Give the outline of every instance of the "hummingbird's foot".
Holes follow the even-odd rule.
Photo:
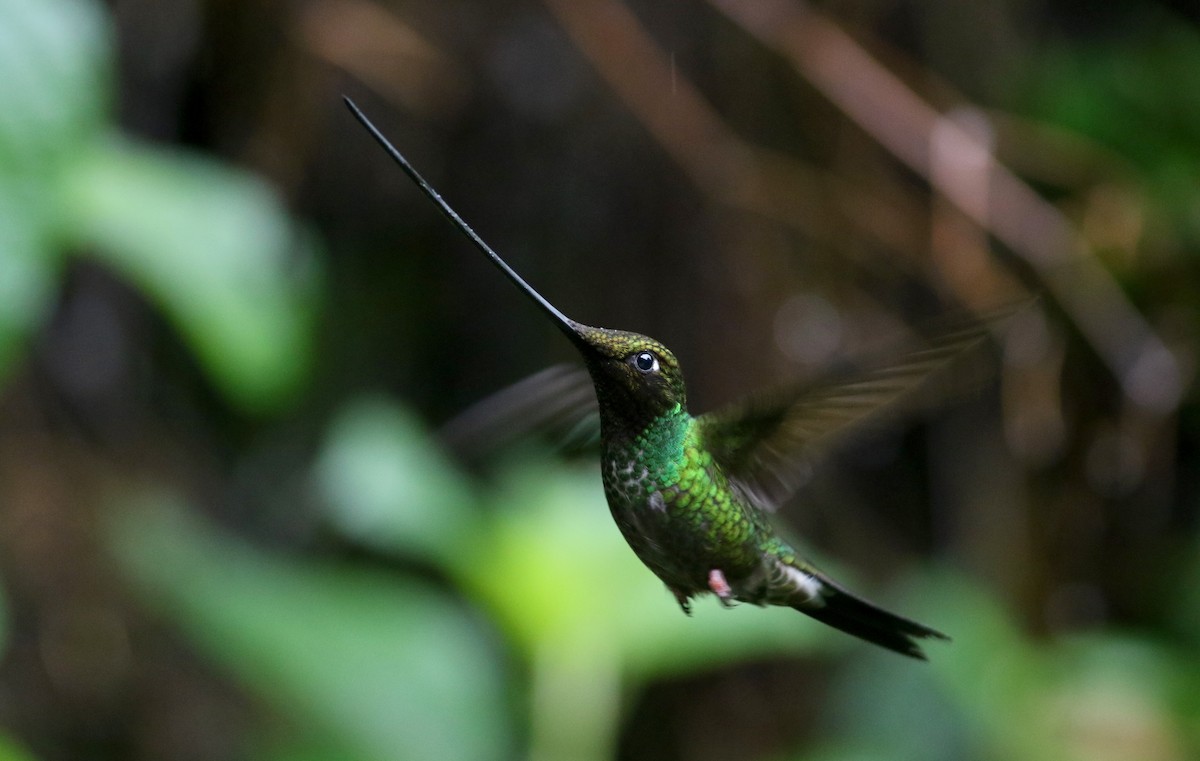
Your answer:
[[[690,617],[692,613],[690,601],[690,595],[674,588],[668,587],[674,596],[677,602],[685,614]]]
[[[727,607],[731,607],[733,603],[733,591],[721,570],[717,569],[711,569],[708,578],[708,585],[711,590],[718,598],[722,606]]]

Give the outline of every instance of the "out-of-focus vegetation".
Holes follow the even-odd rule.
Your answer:
[[[1058,759],[1176,761],[1200,756],[1200,445],[1193,379],[1200,312],[1200,16],[1187,4],[1119,3],[1076,13],[1051,4],[545,1],[541,3],[341,0],[222,3],[170,0],[0,0],[0,676],[0,759],[792,759],[808,761]],[[452,414],[522,376],[570,357],[570,349],[402,178],[340,106],[350,92],[476,228],[563,311],[587,323],[638,330],[663,339],[685,364],[694,409],[904,343],[934,318],[1042,294],[996,342],[993,382],[905,427],[874,432],[837,455],[780,517],[838,578],[955,637],[924,665],[870,649],[787,610],[725,609],[703,600],[689,619],[625,546],[607,513],[593,457],[555,455],[521,436],[485,457],[458,458],[435,431]]]
[[[13,1],[3,5],[4,37],[0,50],[7,72],[4,95],[7,113],[2,128],[3,163],[4,297],[1,354],[7,368],[30,333],[50,316],[64,263],[71,254],[89,255],[136,287],[175,323],[220,386],[236,401],[247,406],[275,406],[299,380],[307,364],[308,284],[300,278],[312,269],[276,199],[260,180],[199,156],[148,147],[126,140],[109,120],[115,79],[111,31],[102,6],[65,0],[36,3]]]

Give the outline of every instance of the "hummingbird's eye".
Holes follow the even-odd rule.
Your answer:
[[[646,373],[655,372],[659,371],[659,363],[657,358],[652,352],[641,352],[633,357],[633,363],[639,370]]]

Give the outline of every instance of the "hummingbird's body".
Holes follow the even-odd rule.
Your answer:
[[[763,513],[742,503],[719,468],[704,448],[698,421],[682,409],[657,419],[632,443],[618,444],[602,437],[602,475],[606,497],[615,522],[637,557],[667,585],[686,612],[693,596],[714,591],[726,601],[730,599],[758,604],[794,604],[811,597],[813,586],[802,576],[792,576],[785,568],[803,573],[793,550],[776,536]]]
[[[601,470],[605,493],[614,520],[636,555],[685,603],[691,597],[706,590],[710,571],[717,569],[740,590],[761,565],[760,558],[766,527],[734,500],[726,479],[704,449],[696,419],[680,406],[654,419],[638,433],[612,432],[620,425],[602,416]]]
[[[569,319],[534,290],[473,232],[348,99],[352,112],[428,196],[528,297],[538,304],[581,353],[594,384],[601,422],[601,470],[604,489],[614,521],[638,558],[667,586],[686,613],[693,597],[713,592],[724,605],[737,601],[755,604],[790,606],[838,629],[906,655],[923,659],[917,638],[947,638],[940,632],[881,609],[850,594],[797,556],[797,552],[775,533],[766,514],[803,482],[811,456],[835,436],[915,387],[984,332],[976,326],[935,347],[906,357],[903,363],[852,381],[807,388],[787,388],[751,397],[724,410],[699,416],[689,414],[683,377],[675,357],[659,341],[634,333],[586,326]]]
[[[601,396],[601,472],[606,497],[617,526],[639,559],[666,584],[686,610],[691,597],[708,591],[711,571],[719,569],[737,599],[756,603],[764,600],[765,562],[770,562],[777,553],[791,551],[776,539],[762,512],[743,506],[704,444],[701,424],[679,403],[647,422],[629,421],[617,409],[607,409]]]

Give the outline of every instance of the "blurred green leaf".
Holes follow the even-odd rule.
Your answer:
[[[34,757],[12,739],[0,733],[0,761],[34,761]]]
[[[113,533],[113,550],[148,598],[194,638],[198,645],[258,692],[286,710],[341,739],[353,753],[367,759],[489,759],[509,755],[501,676],[478,624],[436,591],[411,579],[384,577],[326,564],[304,563],[257,552],[189,518],[169,500],[148,498],[123,514]]]
[[[202,159],[136,147],[106,138],[113,71],[111,34],[101,4],[84,0],[0,0],[0,143],[0,374],[11,363],[23,340],[49,309],[62,252],[68,245],[92,250],[145,292],[174,321],[223,390],[243,407],[259,410],[277,406],[300,384],[310,360],[308,344],[314,279],[302,236],[296,235],[274,195],[257,180]]]
[[[50,240],[51,226],[43,207],[24,198],[16,180],[0,177],[0,379],[4,376],[23,346],[25,339],[46,315],[54,297],[58,268],[55,250]]]
[[[921,620],[953,621],[954,643],[932,656],[929,669],[919,669],[876,652],[859,659],[841,673],[825,715],[829,736],[835,739],[818,754],[794,756],[807,761],[853,759],[888,761],[954,759],[1110,761],[1172,761],[1196,756],[1196,737],[1189,738],[1175,715],[1177,696],[1197,694],[1197,670],[1165,649],[1128,638],[1100,635],[1039,643],[1022,637],[994,600],[959,577],[947,576],[920,581],[922,605],[913,599]]]
[[[1054,649],[1057,679],[1042,702],[1068,752],[1067,756],[1087,761],[1121,761],[1135,757],[1141,761],[1170,761],[1183,758],[1195,758],[1200,747],[1196,743],[1195,729],[1189,745],[1172,709],[1171,700],[1178,686],[1194,696],[1198,687],[1193,657],[1177,660],[1171,651],[1155,644],[1110,633],[1074,637],[1057,643]]]
[[[961,761],[972,758],[1017,759],[1066,758],[1046,719],[1044,699],[1050,682],[1049,664],[1033,647],[1024,642],[994,602],[955,576],[917,579],[911,599],[902,605],[919,620],[936,622],[952,634],[953,641],[931,653],[928,667],[920,667],[881,651],[866,651],[839,673],[822,720],[831,741],[817,753],[791,756],[808,761]]]
[[[345,534],[369,546],[399,554],[435,560],[470,551],[480,519],[472,509],[476,501],[465,479],[441,454],[438,444],[407,411],[385,400],[367,398],[348,404],[333,422],[327,442],[315,466],[316,479],[331,510],[330,519]]]
[[[109,95],[109,29],[98,5],[72,0],[0,0],[0,102],[5,106],[0,111],[0,378],[5,374],[28,335],[47,313],[53,296],[59,265],[60,211],[58,207],[60,181],[102,125]]]
[[[1042,701],[1053,677],[1054,662],[1025,639],[995,600],[961,578],[952,575],[922,581],[923,596],[932,602],[926,606],[930,620],[952,621],[954,642],[931,662],[931,670],[957,709],[963,713],[984,746],[998,749],[999,757],[1019,759],[1063,759],[1061,744],[1055,741]]]
[[[786,756],[794,761],[898,761],[902,756],[893,753],[890,748],[873,746],[867,742],[860,740],[856,742],[852,739],[845,739],[796,755]]]
[[[1193,539],[1187,549],[1170,568],[1175,583],[1170,586],[1166,609],[1171,624],[1185,635],[1194,647],[1200,647],[1200,543]]]
[[[314,275],[309,255],[273,193],[257,179],[203,158],[116,142],[103,143],[73,176],[68,195],[76,242],[96,245],[98,255],[156,300],[193,345],[212,374],[235,400],[252,410],[275,407],[300,383],[311,359],[309,342]]]
[[[309,724],[303,725],[291,723],[281,727],[272,727],[265,733],[266,737],[258,740],[252,753],[246,755],[259,761],[369,761],[364,756]]]
[[[0,0],[0,84],[0,168],[0,172],[43,177],[54,174],[99,132],[106,117],[112,88],[111,34],[101,5],[87,0]]]
[[[876,759],[891,761],[960,761],[970,757],[970,734],[966,731],[963,713],[940,686],[933,669],[902,660],[882,651],[865,650],[841,671],[826,708],[825,723],[830,737],[843,738],[843,743],[827,749],[829,758]],[[939,647],[930,656],[934,662],[942,661],[958,643],[957,639],[947,647]]]
[[[1200,199],[1200,97],[1200,33],[1195,28],[1155,9],[1142,9],[1138,24],[1131,24],[1122,35],[1049,46],[1046,54],[1028,59],[1026,104],[1037,117],[1091,137],[1134,165],[1156,201],[1146,209],[1189,234],[1194,242],[1200,238],[1200,216],[1195,212]]]

